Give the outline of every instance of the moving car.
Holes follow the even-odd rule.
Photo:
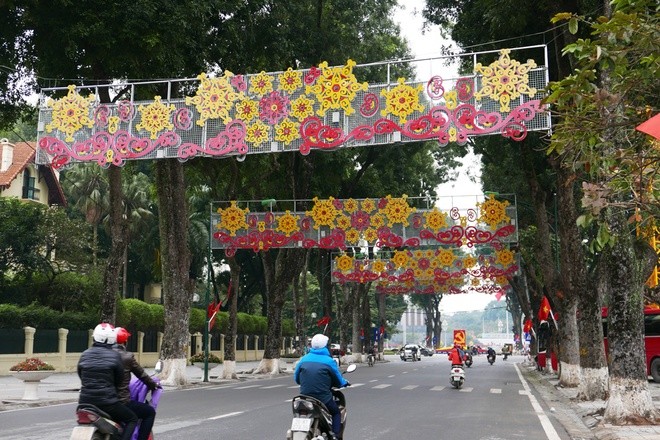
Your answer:
[[[407,344],[399,350],[399,355],[401,360],[405,361],[409,360],[414,361],[412,362],[421,360],[420,347],[416,344]]]

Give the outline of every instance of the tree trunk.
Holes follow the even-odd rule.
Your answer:
[[[121,180],[121,170],[118,166],[111,165],[108,169],[110,220],[110,234],[112,238],[111,247],[106,266],[103,278],[103,292],[101,302],[101,322],[107,322],[114,323],[116,319],[116,301],[119,290],[119,283],[122,266],[124,249],[127,241],[127,225],[124,217],[122,183]]]
[[[191,259],[188,244],[188,212],[183,169],[183,165],[176,159],[159,159],[156,163],[156,180],[159,208],[159,223],[165,326],[161,355],[164,362],[164,367],[161,376],[165,385],[181,385],[187,382],[185,371],[187,351],[190,343],[189,318],[194,283],[189,276]]]
[[[224,344],[223,379],[237,379],[236,370],[235,343],[237,332],[237,310],[238,298],[240,290],[240,276],[241,268],[235,257],[228,257],[227,262],[230,268],[230,285],[234,293],[228,291],[229,299],[229,315],[227,332],[224,337],[225,339]]]
[[[376,293],[376,298],[378,306],[379,320],[378,318],[379,331],[386,328],[386,295],[382,293]],[[382,353],[384,348],[384,334],[380,334],[378,344],[379,359],[380,357],[380,353]]]
[[[355,290],[351,288],[353,300],[353,304],[351,308],[351,326],[352,334],[351,339],[353,347],[353,352],[357,354],[361,352],[360,347],[361,347],[360,334],[360,315],[361,317],[360,300],[359,296]]]
[[[305,249],[305,262],[300,273],[294,278],[293,289],[294,322],[296,331],[297,347],[298,352],[300,355],[304,354],[304,348],[306,344],[306,319],[308,298],[307,285],[307,269],[309,262],[309,258],[310,254],[309,249]]]
[[[607,271],[610,296],[608,318],[608,338],[610,379],[609,386],[609,397],[603,418],[603,422],[617,425],[654,423],[658,417],[648,388],[643,331],[644,316],[643,311],[643,286],[657,261],[657,256],[649,244],[634,239],[634,229],[630,231],[625,213],[609,207],[607,215],[612,237],[617,237],[614,245],[603,252],[604,263]]]
[[[282,340],[282,309],[285,301],[286,293],[294,278],[300,272],[305,253],[303,249],[279,249],[276,258],[272,258],[275,251],[260,252],[264,266],[264,273],[268,298],[268,310],[267,317],[268,325],[265,345],[264,356],[254,373],[269,374],[276,374],[280,372],[279,363]]]

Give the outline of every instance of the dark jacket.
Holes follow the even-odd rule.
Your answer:
[[[347,385],[348,383],[343,377],[334,360],[330,355],[327,348],[316,349],[312,348],[308,354],[302,357],[298,363],[294,372],[294,379],[296,383],[300,385],[300,394],[313,397],[324,403],[329,402],[332,398],[331,387],[339,388]]]
[[[87,403],[101,406],[114,404],[120,401],[117,390],[120,385],[123,378],[124,368],[120,355],[112,349],[111,345],[94,342],[93,346],[86,350],[82,353],[77,366],[77,371],[81,381],[81,386],[79,398],[79,403]]]
[[[136,360],[133,353],[126,350],[125,346],[121,344],[117,344],[112,348],[120,354],[124,366],[123,378],[118,389],[119,398],[122,403],[128,403],[130,400],[130,391],[129,386],[132,373],[152,391],[156,389],[157,385],[144,370]]]

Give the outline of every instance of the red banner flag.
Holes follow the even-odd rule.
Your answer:
[[[216,318],[216,316],[219,310],[220,310],[221,304],[219,303],[216,304],[214,300],[213,302],[208,305],[207,312],[207,317],[209,320],[209,331],[213,328]]]
[[[529,333],[532,328],[533,324],[532,320],[531,319],[527,319],[524,324],[523,331],[525,333]]]
[[[543,297],[539,311],[537,316],[539,321],[547,321],[548,317],[552,311],[550,305],[550,304],[546,296],[543,296]]]
[[[327,325],[329,324],[331,319],[330,318],[329,316],[325,316],[323,317],[317,321],[317,326],[321,327],[322,326]]]

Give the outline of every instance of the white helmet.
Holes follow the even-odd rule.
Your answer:
[[[100,343],[109,344],[114,344],[116,341],[116,332],[114,326],[108,323],[101,323],[96,326],[93,332],[93,340]]]

